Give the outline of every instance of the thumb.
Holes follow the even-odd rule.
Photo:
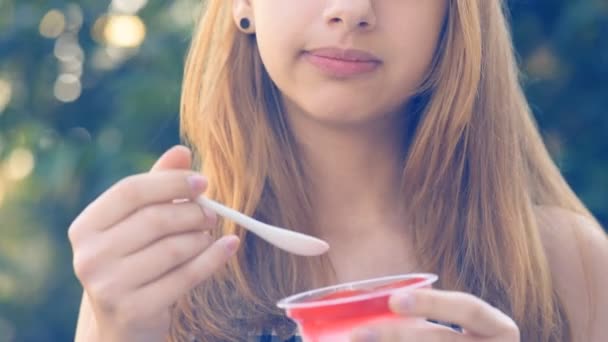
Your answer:
[[[182,145],[178,145],[171,148],[164,153],[155,163],[151,169],[151,172],[174,169],[191,169],[192,163],[192,153],[190,149]]]

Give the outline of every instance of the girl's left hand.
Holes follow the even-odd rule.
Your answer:
[[[519,328],[512,319],[497,309],[477,297],[466,293],[427,289],[422,289],[395,294],[391,297],[389,303],[392,310],[405,318],[401,321],[371,325],[357,329],[352,336],[352,342],[386,342],[419,341],[431,342],[440,341],[469,342],[520,342]],[[459,332],[447,327],[425,321],[427,318],[442,322],[449,322],[462,327],[463,331]]]

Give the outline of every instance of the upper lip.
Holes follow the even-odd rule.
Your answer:
[[[315,49],[308,51],[308,52],[313,55],[320,57],[353,62],[381,62],[380,58],[379,58],[371,53],[362,50],[352,49],[347,49],[335,47],[325,47],[321,48]]]

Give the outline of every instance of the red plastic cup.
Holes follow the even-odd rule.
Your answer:
[[[389,309],[388,302],[391,295],[397,291],[409,290],[423,288],[431,288],[433,283],[439,278],[434,274],[419,273],[421,274],[408,274],[378,278],[336,285],[305,292],[283,299],[277,303],[278,307],[285,310],[287,315],[296,322],[303,340],[307,342],[347,342],[354,329],[359,326],[374,323],[403,319],[403,315],[397,315]]]

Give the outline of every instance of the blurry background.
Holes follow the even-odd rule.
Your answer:
[[[67,227],[84,206],[112,183],[129,174],[146,170],[163,150],[178,142],[178,103],[183,60],[199,0],[92,0],[68,1],[0,0],[0,341],[72,341],[81,289],[72,273],[71,250],[66,237]],[[608,4],[608,0],[510,0],[514,35],[524,74],[524,86],[549,148],[570,184],[603,224],[608,228],[608,138]]]

